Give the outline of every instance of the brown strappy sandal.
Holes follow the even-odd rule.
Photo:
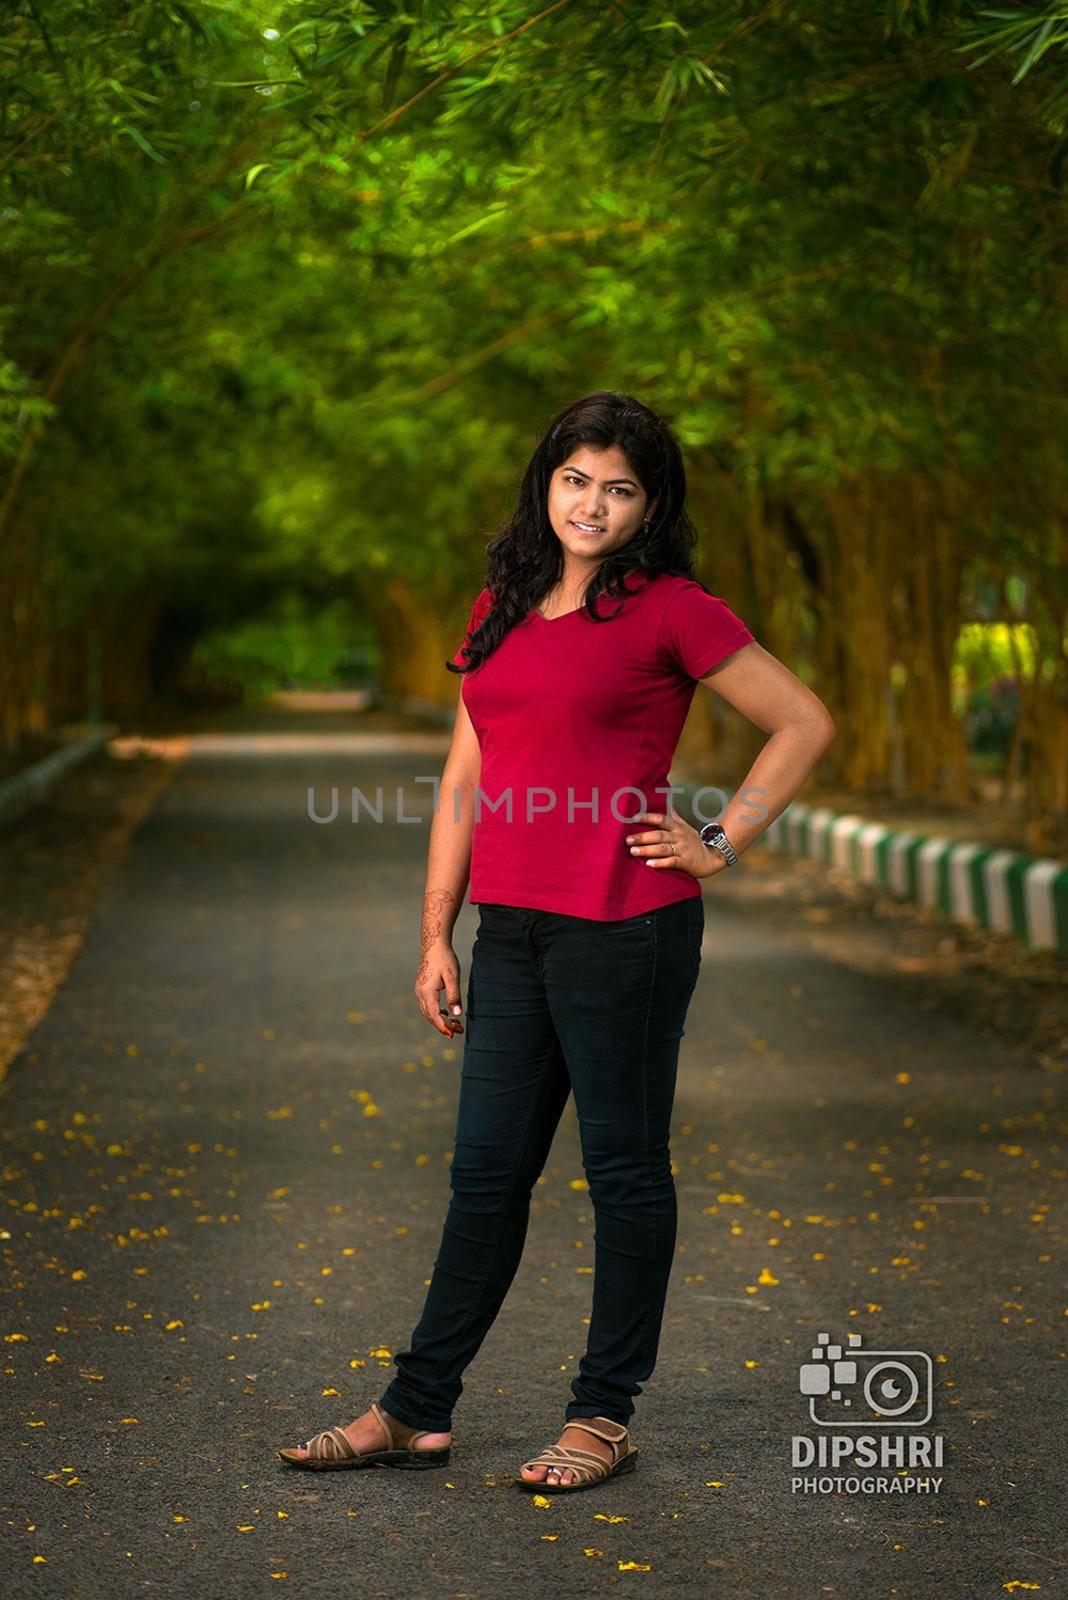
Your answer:
[[[312,1470],[330,1470],[379,1466],[409,1469],[422,1469],[447,1465],[451,1446],[417,1449],[413,1448],[416,1441],[427,1433],[438,1430],[417,1429],[390,1418],[376,1401],[370,1407],[387,1439],[387,1448],[362,1452],[355,1450],[340,1425],[316,1434],[302,1447],[310,1453],[305,1457],[298,1456],[295,1448],[279,1448],[276,1453],[285,1464]]]
[[[580,1429],[611,1443],[613,1458],[611,1466],[596,1454],[575,1447],[551,1444],[536,1457],[522,1465],[526,1470],[538,1466],[568,1468],[575,1474],[576,1482],[551,1482],[547,1480],[530,1480],[520,1477],[515,1480],[522,1489],[551,1494],[585,1489],[635,1468],[638,1452],[636,1447],[628,1444],[628,1427],[612,1419],[599,1417],[594,1419],[568,1418],[565,1426]]]

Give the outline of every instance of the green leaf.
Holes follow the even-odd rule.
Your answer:
[[[136,128],[128,125],[120,125],[120,131],[129,135],[139,147],[154,161],[161,165],[167,165],[166,158],[157,152],[145,137]]]

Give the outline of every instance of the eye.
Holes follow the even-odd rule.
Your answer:
[[[632,498],[634,493],[623,486],[614,486],[616,492],[626,498]],[[583,481],[570,474],[565,474],[565,481],[580,487],[583,486]]]

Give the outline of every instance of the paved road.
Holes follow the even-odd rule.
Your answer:
[[[915,984],[853,969],[813,950],[785,890],[748,905],[741,876],[721,896],[708,884],[704,969],[686,1027],[673,1136],[680,1204],[679,1243],[657,1372],[637,1406],[638,1472],[614,1486],[542,1505],[515,1489],[509,1475],[555,1431],[582,1348],[591,1287],[593,1223],[570,1106],[536,1197],[525,1258],[504,1310],[468,1375],[447,1472],[299,1474],[277,1464],[272,1448],[352,1416],[380,1392],[417,1316],[445,1207],[460,1052],[425,1025],[412,999],[426,828],[307,820],[306,786],[406,787],[410,816],[427,810],[415,777],[440,771],[444,742],[361,738],[354,720],[229,717],[231,735],[200,738],[110,883],[65,985],[11,1067],[2,1094],[5,1427],[2,1572],[11,1595],[262,1595],[276,1583],[307,1594],[424,1597],[575,1596],[610,1588],[656,1596],[960,1596],[1062,1591],[1064,1508],[1054,1439],[1064,1429],[1062,1153],[1055,1117],[1057,1079],[1030,1058],[927,1010]],[[827,1432],[809,1421],[797,1376],[820,1332],[932,1357],[935,1430],[946,1444],[938,1494],[791,1494],[791,1436]],[[477,912],[466,907],[456,934],[465,980]],[[746,871],[774,870],[754,852]]]

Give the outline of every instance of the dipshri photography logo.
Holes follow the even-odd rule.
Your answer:
[[[939,1494],[943,1479],[927,1470],[943,1467],[943,1436],[915,1431],[930,1423],[933,1412],[933,1368],[930,1356],[920,1350],[865,1351],[860,1334],[848,1334],[845,1347],[831,1342],[831,1335],[820,1331],[810,1359],[800,1366],[800,1393],[808,1398],[809,1418],[819,1432],[795,1435],[791,1441],[792,1493]]]

